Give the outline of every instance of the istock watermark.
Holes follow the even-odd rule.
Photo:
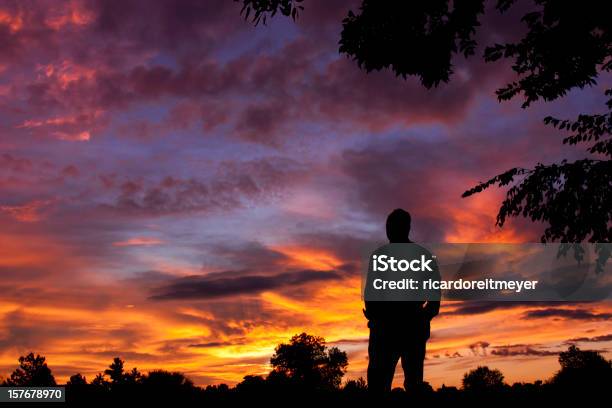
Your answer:
[[[414,301],[439,300],[551,301],[592,301],[610,299],[612,295],[612,269],[608,261],[612,248],[612,244],[604,243],[562,244],[454,244],[444,243],[432,244],[394,243],[379,247],[369,254],[367,264],[363,266],[363,296],[365,301]]]
[[[389,257],[386,255],[373,255],[372,258],[373,271],[378,271],[383,272],[388,270],[395,271],[400,271],[404,272],[409,270],[412,271],[432,271],[430,264],[434,259],[426,259],[425,255],[421,255],[421,258],[412,260],[402,259],[397,260],[393,256]]]

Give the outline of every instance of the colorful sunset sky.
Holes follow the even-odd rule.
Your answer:
[[[482,58],[457,58],[450,83],[428,91],[415,78],[399,79],[386,71],[366,73],[337,51],[342,19],[358,2],[307,0],[296,22],[281,15],[258,27],[240,17],[241,4],[229,0],[199,1],[1,1],[0,9],[0,375],[6,377],[17,365],[17,357],[33,350],[45,356],[59,382],[80,371],[90,380],[117,356],[143,371],[156,368],[182,371],[198,384],[237,383],[247,374],[265,374],[275,346],[303,330],[349,352],[348,379],[366,375],[368,330],[362,312],[359,264],[365,242],[385,241],[384,220],[393,208],[406,208],[413,216],[412,240],[423,242],[538,242],[543,226],[516,219],[500,229],[494,222],[504,191],[495,189],[463,200],[461,193],[475,184],[512,167],[586,156],[582,149],[561,144],[562,135],[541,123],[546,114],[570,118],[581,112],[598,112],[604,109],[603,87],[610,78],[552,103],[539,102],[524,110],[519,99],[499,104],[493,92],[514,78],[509,62],[484,63]],[[557,353],[572,343],[612,356],[612,303],[444,303],[428,345],[425,379],[433,385],[459,385],[464,372],[481,364],[501,369],[509,382],[549,378],[558,368]],[[519,5],[503,15],[487,13],[476,36],[481,45],[511,40],[524,33]]]

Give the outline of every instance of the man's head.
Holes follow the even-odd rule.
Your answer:
[[[386,226],[386,230],[387,236],[390,242],[393,243],[409,242],[409,234],[411,226],[411,217],[409,213],[402,209],[396,209],[390,213],[387,219]]]

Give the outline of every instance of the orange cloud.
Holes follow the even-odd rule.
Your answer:
[[[307,268],[322,270],[329,270],[339,267],[343,262],[334,254],[329,251],[317,248],[298,246],[279,246],[271,248],[289,257],[288,266],[297,266]]]
[[[135,237],[122,241],[118,241],[113,243],[114,246],[124,247],[129,246],[143,246],[160,245],[164,243],[162,240],[156,238],[148,237]]]
[[[23,26],[23,18],[21,13],[14,15],[4,10],[0,9],[0,24],[7,25],[10,29],[12,33],[20,31]]]
[[[447,206],[444,214],[452,219],[451,225],[444,238],[445,242],[458,243],[521,243],[533,241],[533,233],[530,231],[522,231],[517,229],[510,220],[501,228],[495,225],[495,221],[498,208],[503,199],[503,192],[493,190],[464,199],[461,206]]]
[[[49,27],[57,31],[62,29],[69,25],[80,26],[89,24],[93,21],[95,17],[94,13],[86,8],[84,2],[71,0],[67,2],[57,3],[56,8],[47,15],[44,23]]]

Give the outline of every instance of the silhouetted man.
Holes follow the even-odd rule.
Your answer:
[[[430,320],[439,313],[440,301],[370,301],[366,300],[364,312],[367,319],[370,332],[368,352],[369,362],[367,374],[368,380],[368,389],[375,394],[381,394],[391,390],[395,368],[400,357],[404,375],[404,388],[409,392],[423,388],[423,369],[426,347],[426,342],[430,335]],[[402,243],[411,243],[409,236],[411,224],[411,218],[409,213],[401,209],[396,209],[388,216],[386,224],[386,233],[391,244]],[[431,256],[429,252],[423,248],[413,245]],[[435,264],[435,274],[439,277],[439,273]]]

